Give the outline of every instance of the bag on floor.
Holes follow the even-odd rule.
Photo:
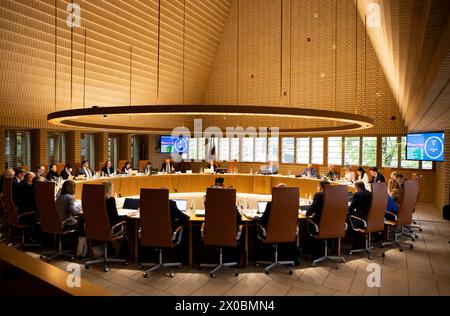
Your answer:
[[[78,242],[76,254],[77,257],[86,257],[88,253],[87,237],[79,237],[78,240]]]

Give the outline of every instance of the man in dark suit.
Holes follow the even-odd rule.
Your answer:
[[[12,190],[13,200],[16,206],[17,206],[18,201],[17,200],[17,189],[19,185],[24,179],[26,173],[23,169],[19,168],[14,168],[15,175],[14,176],[12,183]]]
[[[304,169],[302,173],[302,175],[310,177],[313,177],[317,175],[317,170],[314,168],[313,168],[312,164],[308,164],[307,168]]]
[[[35,174],[31,172],[24,175],[24,180],[20,182],[17,187],[16,193],[17,205],[19,214],[27,212],[36,211],[35,195],[35,191],[33,185],[32,185]]]
[[[371,183],[376,183],[385,182],[385,179],[383,175],[379,173],[377,167],[372,167],[369,169],[370,175],[371,173],[372,179],[368,182]]]
[[[161,172],[171,173],[171,172],[175,171],[174,165],[170,158],[166,158],[164,161],[163,165],[161,167]]]
[[[82,167],[77,169],[76,174],[76,176],[83,175],[86,177],[84,178],[92,178],[94,174],[94,172],[89,166],[89,162],[87,161],[83,161],[82,163]]]
[[[187,223],[189,221],[190,217],[182,212],[177,206],[176,202],[172,200],[169,200],[169,206],[171,219],[172,227],[173,231],[175,231],[178,227],[183,225]]]
[[[306,216],[312,216],[312,220],[317,224],[319,224],[322,210],[323,206],[323,190],[326,185],[329,185],[329,182],[325,180],[319,182],[319,184],[317,188],[318,192],[315,193],[312,203],[309,207],[306,213]]]
[[[356,191],[353,195],[352,201],[349,207],[349,214],[356,216],[365,220],[371,205],[371,201],[372,195],[367,189],[366,191],[365,184],[361,181],[355,182],[355,187]]]

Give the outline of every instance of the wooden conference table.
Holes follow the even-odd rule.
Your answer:
[[[290,176],[274,175],[228,174],[160,174],[148,176],[120,176],[76,181],[76,198],[81,199],[83,183],[99,184],[105,181],[112,181],[114,188],[114,192],[120,197],[117,202],[119,215],[127,217],[134,227],[134,257],[138,262],[138,240],[139,212],[122,208],[124,197],[139,197],[141,188],[169,188],[171,199],[186,199],[190,208],[194,199],[195,209],[188,211],[190,216],[189,227],[189,266],[193,266],[193,243],[192,236],[193,226],[203,223],[205,217],[196,215],[195,210],[204,209],[203,202],[203,197],[208,187],[214,184],[215,178],[223,176],[225,187],[232,187],[236,189],[238,199],[242,198],[248,201],[249,209],[242,216],[245,228],[244,233],[246,260],[248,264],[248,227],[252,222],[250,214],[255,213],[258,201],[271,201],[271,189],[280,183],[284,183],[289,186],[298,187],[300,191],[301,204],[305,204],[314,194],[317,190],[317,186],[320,180],[315,178],[298,178]],[[351,184],[347,185],[348,190],[353,192],[355,187]],[[304,214],[299,213],[299,220],[306,218]],[[345,184],[337,182],[331,184]]]

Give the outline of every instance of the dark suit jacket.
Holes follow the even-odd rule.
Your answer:
[[[311,176],[316,176],[317,170],[314,168],[312,168],[311,171]],[[302,175],[303,175],[307,176],[308,174],[308,168],[305,168],[303,171]]]
[[[169,206],[171,219],[172,229],[174,230],[176,229],[180,226],[188,222],[190,217],[182,212],[182,211],[178,209],[176,202],[172,200],[169,200]]]
[[[271,209],[271,202],[268,202],[266,205],[266,206],[265,210],[263,214],[259,219],[257,218],[256,220],[265,228],[267,228],[269,217],[269,216]]]
[[[58,172],[53,172],[55,171],[50,170],[47,174],[45,178],[49,181],[53,181],[59,178],[59,176]]]
[[[160,170],[161,172],[165,172],[166,170],[166,163],[163,163]],[[170,166],[171,172],[172,170],[174,166],[175,165],[171,162],[170,161]]]
[[[385,182],[385,179],[383,175],[379,173],[377,173],[377,175],[370,180],[369,183],[376,183]]]
[[[62,180],[67,180],[71,174],[67,171],[65,170],[67,169],[65,169],[61,171],[61,177],[64,179]]]
[[[76,172],[76,176],[81,175],[85,175],[87,178],[87,175],[84,170],[84,168],[78,168]],[[89,167],[88,169],[91,171],[93,177],[95,174],[95,172]]]
[[[371,192],[368,192],[370,191],[364,189],[364,190],[359,191],[354,193],[352,201],[349,207],[349,214],[354,215],[363,219],[367,219],[367,215],[371,205]]]
[[[313,214],[312,220],[317,224],[319,224],[322,210],[323,206],[323,192],[316,192],[314,196],[312,204],[309,207],[306,213],[307,216],[312,216]]]
[[[17,193],[17,190],[20,183],[18,179],[15,177],[14,176],[12,183],[12,192],[13,200],[16,207],[18,203]]]
[[[329,171],[326,176],[327,177],[331,179],[335,178],[339,178],[339,174],[335,171],[333,172]]]
[[[18,212],[19,214],[32,211],[36,211],[35,195],[35,191],[33,185],[28,183],[24,181],[21,182],[21,183],[17,185],[16,194],[17,204],[16,202],[16,207],[18,207]]]
[[[117,211],[115,198],[113,197],[111,197],[105,200],[105,201],[108,217],[111,227],[115,225],[120,222],[120,218]]]
[[[114,173],[114,169],[112,166],[111,168],[103,167],[102,170],[103,173],[107,175],[110,174],[108,175],[112,175]]]

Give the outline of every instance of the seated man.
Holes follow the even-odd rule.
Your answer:
[[[174,165],[170,158],[165,158],[160,170],[162,172],[170,173],[175,171]]]
[[[370,174],[372,177],[372,179],[368,182],[371,183],[376,183],[385,182],[385,176],[384,178],[383,174],[379,173],[377,167],[371,167],[369,170]]]
[[[17,193],[17,201],[18,215],[30,212],[36,212],[37,208],[35,198],[35,189],[33,185],[33,179],[35,178],[35,174],[31,172],[26,173],[23,181],[21,181],[17,188],[16,195]],[[37,220],[37,214],[31,214],[30,216],[22,217],[19,224],[34,224]]]
[[[87,161],[83,161],[82,164],[81,168],[78,168],[76,171],[76,176],[78,176],[82,175],[86,178],[91,178],[93,177],[95,173],[94,172],[89,166],[89,162]]]
[[[371,205],[371,192],[365,189],[365,184],[361,181],[357,181],[355,185],[356,192],[353,194],[353,198],[351,203],[349,207],[349,215],[353,215],[365,220]]]
[[[267,166],[266,166],[262,168],[261,167],[260,174],[277,174],[278,172],[278,168],[279,167],[275,166],[273,161],[269,161]]]
[[[317,170],[314,168],[313,168],[312,164],[308,164],[307,168],[304,169],[302,173],[302,175],[310,177],[315,177],[317,174]]]
[[[330,179],[335,180],[339,179],[339,174],[336,170],[335,166],[333,165],[329,165],[328,168],[328,172],[326,176],[326,177]]]
[[[189,221],[190,217],[181,211],[178,207],[175,201],[171,200],[169,200],[169,204],[170,214],[172,226],[173,231],[174,231],[179,227],[185,224]]]
[[[306,216],[310,217],[311,215],[314,222],[314,223],[319,224],[322,210],[323,206],[323,190],[325,186],[330,184],[328,181],[324,180],[319,182],[317,189],[318,192],[315,193],[312,203],[309,207],[306,213]]]

